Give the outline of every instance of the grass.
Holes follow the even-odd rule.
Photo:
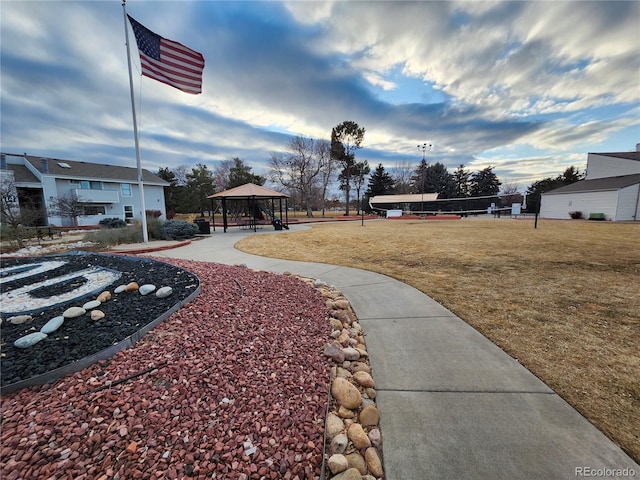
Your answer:
[[[640,224],[621,224],[581,221],[540,221],[536,230],[530,220],[500,219],[464,219],[457,221],[373,221],[361,226],[360,222],[317,224],[307,231],[247,237],[236,246],[243,251],[261,255],[304,261],[323,262],[361,268],[385,274],[416,287],[448,308],[528,368],[635,459],[640,460],[640,230]]]

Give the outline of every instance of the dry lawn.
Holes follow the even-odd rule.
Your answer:
[[[493,341],[546,383],[635,459],[640,459],[640,224],[618,224],[582,221],[540,221],[536,230],[530,220],[500,219],[464,219],[457,221],[371,221],[362,226],[360,222],[318,224],[306,231],[247,237],[236,246],[242,250],[261,255],[304,261],[323,262],[361,268],[389,275],[417,288],[441,303]]]

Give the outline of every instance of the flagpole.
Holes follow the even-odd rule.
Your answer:
[[[133,121],[134,137],[137,165],[138,186],[140,194],[140,200],[142,223],[143,242],[146,244],[149,242],[147,229],[146,212],[143,184],[138,131],[135,104],[130,49],[128,33],[126,5],[126,0],[123,0],[122,5],[123,9],[125,36],[127,50],[127,54],[129,77],[132,112]]]

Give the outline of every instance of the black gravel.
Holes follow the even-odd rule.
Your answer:
[[[93,266],[100,266],[121,272],[122,276],[106,289],[112,292],[112,299],[98,307],[107,315],[102,320],[92,321],[88,314],[72,319],[67,319],[59,329],[35,345],[26,349],[16,348],[13,344],[16,339],[39,330],[49,320],[60,315],[70,306],[80,306],[97,296],[93,293],[33,315],[33,322],[16,326],[6,321],[9,315],[2,311],[3,321],[0,332],[0,364],[1,386],[9,385],[53,370],[99,352],[116,344],[155,320],[191,295],[199,287],[199,280],[194,274],[172,265],[154,260],[114,255],[78,252],[70,254],[8,259],[0,259],[0,267],[5,268],[48,260],[65,260],[66,264],[54,270],[12,281],[9,274],[2,277],[1,291],[5,292],[47,279],[60,276]],[[153,294],[143,296],[136,292],[113,293],[116,286],[136,281],[139,285],[150,283],[157,287],[170,286],[174,290],[170,296],[160,299]],[[34,297],[51,297],[72,290],[85,281],[81,277],[51,286],[43,287],[31,293]]]

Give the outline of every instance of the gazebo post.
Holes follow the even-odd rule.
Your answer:
[[[227,219],[227,218],[226,198],[222,197],[223,220],[223,221],[223,229],[224,233],[226,233],[228,224]]]
[[[252,209],[254,233],[257,231],[257,221],[256,210],[257,206],[256,203],[256,197],[254,196],[252,197],[251,198],[251,206],[250,208]]]
[[[213,226],[213,230],[215,233],[215,209],[214,200],[215,199],[211,198],[211,214]]]

